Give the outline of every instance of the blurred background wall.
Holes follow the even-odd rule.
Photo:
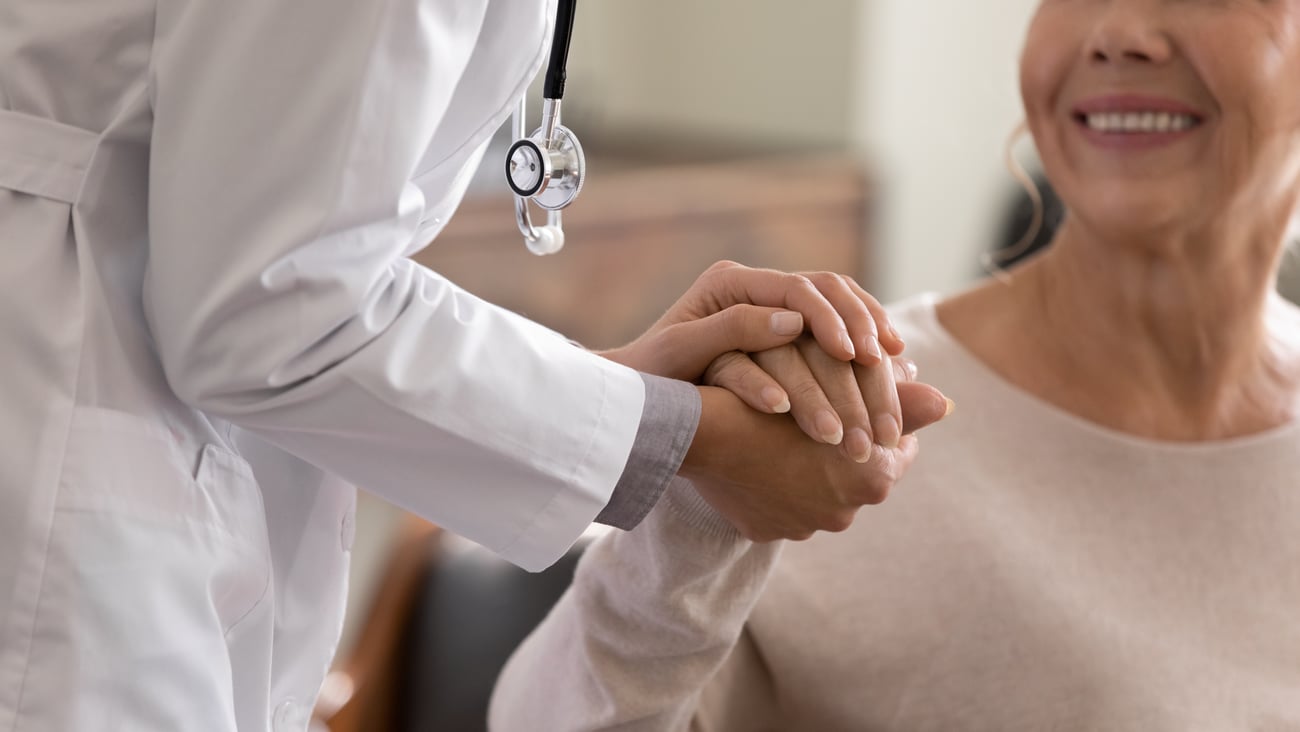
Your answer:
[[[830,150],[858,156],[877,186],[873,220],[879,243],[867,280],[875,293],[890,300],[926,290],[950,290],[968,283],[977,272],[977,252],[987,246],[1014,184],[1001,163],[1004,144],[1021,118],[1017,87],[1017,62],[1022,35],[1037,0],[927,0],[826,0],[795,5],[769,0],[608,0],[583,4],[571,60],[570,91],[572,110],[605,136],[657,145],[672,139],[762,151]]]

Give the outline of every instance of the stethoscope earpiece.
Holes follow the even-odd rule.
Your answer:
[[[560,124],[561,105],[564,89],[568,48],[572,30],[576,0],[558,0],[555,34],[545,81],[541,126],[529,136],[526,131],[526,97],[521,97],[513,117],[514,142],[508,151],[505,167],[507,182],[515,197],[516,219],[529,250],[538,255],[554,254],[562,249],[565,239],[562,228],[561,210],[571,204],[581,192],[586,175],[586,161],[581,145],[573,132]],[[547,224],[539,229],[533,225],[529,209],[530,201],[548,212]]]
[[[535,255],[542,256],[554,254],[560,251],[565,243],[565,236],[561,227],[548,225],[533,229],[536,234],[535,238],[526,241],[527,248]]]

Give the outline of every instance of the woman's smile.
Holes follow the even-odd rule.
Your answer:
[[[1097,147],[1112,150],[1141,150],[1172,145],[1202,131],[1207,118],[1206,114],[1192,106],[1174,99],[1160,96],[1140,94],[1109,94],[1089,97],[1073,106],[1071,114],[1076,127],[1085,140]]]

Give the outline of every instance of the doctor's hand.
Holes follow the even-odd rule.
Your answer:
[[[653,326],[629,345],[603,352],[603,356],[646,373],[698,383],[709,365],[723,353],[763,351],[791,342],[806,331],[830,358],[869,367],[883,363],[884,351],[897,356],[904,349],[882,306],[850,278],[827,272],[791,274],[723,261],[711,266]],[[772,382],[757,390],[743,392],[742,397],[754,408],[770,414],[790,411],[790,399],[778,383]]]
[[[915,458],[919,447],[915,435],[904,435],[895,448],[871,445],[869,458],[864,464],[844,459],[837,448],[808,439],[790,416],[758,413],[725,388],[699,387],[702,400],[701,422],[679,473],[692,481],[700,496],[749,539],[762,542],[782,539],[803,540],[817,531],[842,531],[850,526],[860,506],[881,503]],[[931,422],[942,416],[943,407],[936,407],[937,414],[917,415],[919,422]]]

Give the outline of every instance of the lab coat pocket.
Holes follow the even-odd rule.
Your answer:
[[[247,462],[223,446],[206,445],[196,459],[180,446],[182,441],[158,421],[116,411],[82,407],[74,413],[51,529],[27,678],[44,680],[26,694],[28,701],[60,721],[36,729],[231,729],[234,690],[230,683],[231,631],[252,616],[263,620],[253,632],[270,644],[270,613],[264,610],[271,572],[261,495]]]
[[[266,521],[261,494],[251,467],[245,460],[227,448],[214,444],[207,444],[202,451],[195,479],[215,525],[238,546],[233,546],[235,553],[246,558],[238,560],[238,569],[223,588],[221,596],[214,595],[214,601],[223,620],[223,631],[228,634],[240,622],[246,618],[264,597],[270,585],[269,542],[266,531]]]

